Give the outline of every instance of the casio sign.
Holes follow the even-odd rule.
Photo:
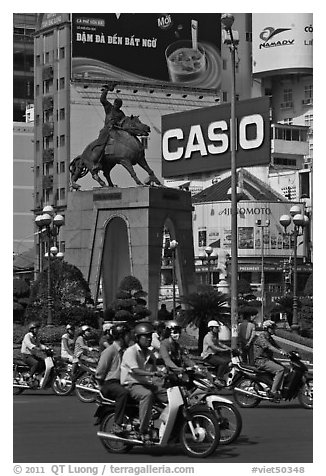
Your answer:
[[[163,158],[167,161],[176,161],[180,159],[190,159],[193,153],[197,152],[203,157],[210,155],[216,155],[223,154],[228,151],[230,144],[229,136],[227,132],[229,128],[228,122],[225,119],[208,123],[206,134],[204,134],[201,124],[191,125],[187,139],[182,128],[167,129],[163,135],[162,142],[162,148]],[[262,115],[258,114],[251,114],[253,115],[243,116],[238,123],[238,147],[244,150],[251,150],[259,148],[264,143],[264,119]],[[250,127],[250,135],[248,133]],[[182,146],[179,142],[182,141]]]

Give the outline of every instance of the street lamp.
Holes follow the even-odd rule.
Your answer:
[[[207,256],[208,272],[208,284],[210,285],[214,283],[212,283],[211,274],[211,255],[213,251],[213,249],[211,246],[207,246],[205,249],[205,252]]]
[[[64,253],[59,252],[57,246],[52,246],[53,242],[56,243],[56,238],[59,232],[60,227],[64,224],[64,220],[63,216],[58,214],[56,216],[52,206],[47,206],[43,208],[43,213],[35,218],[35,224],[39,227],[40,231],[45,231],[47,238],[47,248],[48,250],[45,256],[48,258],[47,281],[47,325],[52,325],[51,293],[51,257],[55,257],[62,258]]]
[[[298,306],[297,287],[297,238],[303,234],[304,227],[309,224],[309,219],[306,215],[302,214],[301,206],[295,204],[290,210],[290,215],[282,215],[279,220],[281,225],[283,226],[286,234],[287,227],[288,227],[292,221],[294,225],[293,235],[294,239],[293,272],[293,315],[291,328],[293,332],[298,333],[299,326],[298,323],[298,315],[297,310]]]
[[[227,13],[221,15],[221,21],[223,28],[223,40],[224,44],[228,45],[231,53],[231,65],[232,69],[231,80],[231,164],[231,346],[233,349],[237,347],[238,327],[238,256],[237,233],[237,184],[236,161],[236,114],[235,105],[236,101],[235,58],[235,54],[239,40],[238,32],[231,29],[234,22],[234,15]]]
[[[173,319],[175,319],[176,309],[176,277],[175,268],[176,254],[176,250],[178,246],[178,242],[175,240],[171,240],[170,243],[169,247],[171,251],[172,255],[172,275],[173,295]]]
[[[257,220],[256,221],[256,226],[260,228],[261,228],[261,299],[262,307],[261,305],[262,315],[262,320],[264,320],[265,295],[264,284],[265,284],[264,275],[264,229],[270,226],[270,220],[267,219],[263,225],[261,219]]]

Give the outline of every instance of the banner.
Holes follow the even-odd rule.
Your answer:
[[[222,65],[220,55],[220,14],[191,13],[169,14],[137,13],[133,14],[127,13],[118,14],[108,13],[72,13],[72,79],[102,79],[106,81],[129,82],[133,84],[169,85],[207,90],[219,90],[221,83]]]
[[[227,170],[231,168],[230,139],[230,103],[218,105],[162,116],[162,174],[165,178],[174,177],[209,171]],[[270,134],[269,101],[268,97],[263,97],[242,101],[236,101],[237,137],[237,167],[266,164],[270,163]]]
[[[253,73],[261,75],[268,74],[273,71],[277,74],[291,72],[312,71],[313,65],[313,13],[269,13],[263,14],[252,14],[252,39]]]

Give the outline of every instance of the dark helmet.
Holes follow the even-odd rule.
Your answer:
[[[123,103],[121,99],[120,98],[116,98],[114,101],[114,106],[119,109],[119,107],[120,109]]]
[[[181,332],[181,326],[174,320],[169,320],[171,321],[167,321],[165,324],[166,329],[169,329],[171,331],[172,329],[177,331]]]
[[[28,324],[30,325],[28,327],[29,331],[32,331],[33,329],[40,328],[40,323],[38,322],[34,322],[34,321]]]
[[[136,337],[142,335],[148,334],[152,334],[154,331],[153,325],[149,322],[141,322],[136,325],[134,329],[134,334]]]
[[[112,327],[111,326],[110,333],[111,335],[114,340],[117,340],[123,338],[130,332],[130,328],[125,324],[119,324]]]

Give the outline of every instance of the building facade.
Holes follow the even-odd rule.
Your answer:
[[[161,77],[148,81],[144,72],[138,70],[121,72],[122,65],[108,65],[92,57],[99,49],[101,42],[106,42],[109,48],[123,43],[122,61],[133,63],[132,53],[138,50],[130,48],[132,35],[114,36],[95,33],[111,21],[116,25],[129,14],[103,14],[103,18],[90,14],[39,14],[34,49],[34,114],[35,126],[34,149],[34,209],[37,214],[46,205],[51,204],[64,216],[69,192],[69,164],[98,134],[103,125],[104,111],[99,101],[102,84],[114,82],[114,88],[108,97],[112,100],[117,97],[123,99],[123,109],[126,115],[134,114],[151,127],[151,134],[143,143],[146,150],[147,161],[158,177],[162,177],[162,118],[168,115],[226,104],[230,101],[230,84],[231,64],[229,47],[222,42],[218,15],[216,15],[219,72],[215,83],[206,88],[176,84]],[[266,39],[264,14],[250,14],[240,13],[235,15],[234,27],[239,33],[239,43],[236,60],[236,91],[238,101],[268,97],[270,102],[271,136],[270,158],[262,164],[246,165],[246,170],[287,199],[297,202],[303,198],[311,198],[311,170],[313,146],[312,67],[308,57],[312,55],[312,15],[292,14],[292,22],[284,35],[290,33],[297,36],[281,39],[278,51],[280,59],[284,55],[280,49],[288,42],[299,46],[295,51],[300,52],[300,40],[307,54],[302,58],[296,54],[297,62],[286,68],[277,62],[277,56],[271,61],[262,56],[262,51],[267,53],[267,46],[260,46]],[[183,186],[186,182],[190,191],[194,194],[221,180],[226,172],[227,166],[225,170],[193,171],[164,179],[167,186]],[[134,182],[120,166],[112,172],[112,181],[120,186],[134,186]],[[173,14],[157,19],[163,36],[173,22]],[[88,175],[79,181],[84,191],[97,185]],[[141,44],[149,59],[153,43],[143,38]],[[64,251],[65,243],[63,226],[59,242],[60,251]],[[279,14],[275,21],[275,28],[289,18]],[[78,55],[89,55],[86,70]],[[146,174],[136,169],[137,175],[144,180]],[[151,65],[146,64],[146,74],[152,74]],[[183,28],[177,28],[174,35],[178,35]],[[265,64],[273,64],[273,68],[267,68]],[[298,29],[305,35],[301,38]],[[201,22],[199,17],[199,36]],[[257,279],[251,275],[251,281]]]

